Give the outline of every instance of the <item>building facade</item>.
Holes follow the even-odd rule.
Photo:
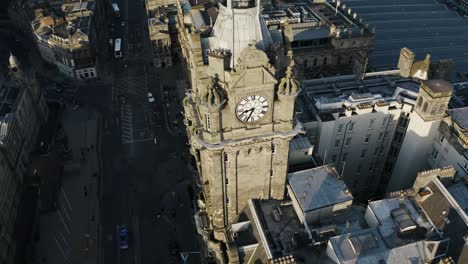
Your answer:
[[[159,68],[163,68],[172,66],[172,51],[171,28],[170,19],[176,16],[177,8],[174,1],[161,3],[160,1],[156,1],[146,0],[146,8],[148,20],[148,26],[149,36],[153,53],[153,62],[155,67]],[[174,22],[172,25],[176,25]]]
[[[368,59],[373,49],[374,30],[354,11],[339,2],[313,1],[312,4],[293,5],[288,3],[278,3],[276,10],[266,11],[261,13],[270,31],[275,35],[283,35],[285,45],[290,51],[297,65],[300,76],[307,79],[315,78],[320,74],[327,76],[332,76],[336,74],[354,73],[358,76],[362,75],[367,67]]]
[[[451,109],[447,111],[448,116],[444,118],[439,127],[437,136],[433,140],[432,149],[426,159],[428,168],[438,168],[448,166],[452,166],[457,172],[457,177],[461,178],[468,176],[468,131],[467,133],[468,125],[467,121],[468,119],[468,107],[462,107],[464,108]]]
[[[0,260],[4,263],[14,263],[14,256],[16,244],[14,233],[16,215],[25,176],[29,163],[29,155],[34,149],[39,131],[40,127],[44,124],[48,116],[48,109],[42,92],[27,73],[23,71],[18,61],[15,56],[11,55],[9,60],[10,76],[1,83],[0,92],[0,208],[2,208],[2,213],[0,217]]]
[[[31,24],[37,47],[44,61],[55,65],[59,71],[66,76],[77,79],[92,79],[97,78],[95,47],[95,37],[94,18],[95,1],[72,1],[60,4],[60,9],[44,8],[35,8],[35,17]]]
[[[392,173],[390,180],[387,187],[387,191],[394,191],[409,188],[413,185],[418,171],[423,171],[426,167],[426,159],[432,148],[433,139],[438,135],[438,129],[448,107],[448,103],[453,92],[453,88],[452,84],[444,80],[428,80],[422,81],[416,103],[414,107],[414,112],[408,122],[407,128]]]
[[[299,83],[294,79],[292,67],[288,67],[280,81],[276,77],[282,69],[270,64],[266,51],[271,43],[269,34],[259,15],[259,2],[251,1],[248,8],[238,6],[247,2],[229,1],[226,6],[220,5],[221,11],[214,26],[212,35],[208,38],[209,48],[206,53],[206,57],[190,48],[193,43],[184,43],[186,65],[191,73],[191,92],[184,100],[185,122],[193,156],[198,168],[201,191],[199,203],[201,210],[208,218],[208,227],[204,230],[212,234],[206,236],[208,246],[226,240],[224,235],[225,229],[238,215],[251,198],[274,199],[283,199],[285,192],[285,186],[288,164],[289,142],[300,130],[300,124],[296,124],[294,116],[294,101],[300,90]],[[248,29],[244,35],[233,34],[233,27],[227,27],[230,23]],[[208,63],[200,65],[192,63],[199,56]],[[190,40],[191,34],[185,30],[185,37]],[[221,260],[219,255],[213,257]]]
[[[386,192],[409,188],[413,183],[417,172],[427,168],[426,159],[441,121],[444,117],[453,89],[448,81],[437,79],[427,80],[432,74],[429,60],[414,61],[414,53],[405,48],[401,52],[398,70],[366,73],[364,78],[357,81],[354,75],[303,80],[303,91],[300,102],[301,119],[314,146],[316,154],[327,164],[334,164],[339,172],[343,175],[344,180],[357,200],[365,202],[369,198]]]
[[[468,218],[467,213],[468,209],[468,184],[467,177],[460,178],[456,176],[457,171],[452,166],[440,168],[419,172],[413,189],[415,193],[414,196],[421,209],[433,223],[439,233],[450,238],[447,254],[451,259],[452,263],[466,263],[468,260],[468,244],[465,239],[468,235]]]
[[[228,231],[230,239],[226,248],[229,263],[382,263],[394,264],[409,263],[417,259],[419,263],[450,263],[446,258],[453,252],[458,253],[462,243],[458,243],[461,234],[457,237],[437,231],[433,216],[445,209],[438,204],[429,208],[421,204],[417,192],[396,193],[381,199],[370,201],[367,206],[351,205],[353,198],[333,166],[327,165],[296,173],[289,174],[287,186],[289,197],[281,201],[271,200],[251,199],[239,217]],[[453,227],[463,227],[464,221],[456,223]],[[453,247],[452,243],[459,245]]]

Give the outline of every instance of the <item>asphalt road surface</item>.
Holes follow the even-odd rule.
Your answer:
[[[100,25],[97,30],[103,39],[112,37],[106,28],[113,23],[115,37],[122,38],[124,59],[113,59],[111,48],[99,51],[101,68],[108,69],[109,85],[92,84],[81,88],[77,94],[78,100],[86,105],[95,107],[101,114],[101,148],[101,183],[100,264],[127,264],[184,263],[179,253],[190,252],[186,263],[200,263],[200,257],[198,253],[198,242],[193,217],[193,203],[190,192],[193,176],[192,172],[188,169],[188,149],[185,143],[185,132],[179,112],[182,111],[180,94],[184,91],[176,91],[176,79],[180,79],[178,68],[161,70],[151,67],[151,52],[147,34],[144,1],[116,0],[122,13],[120,18],[107,17],[108,24]],[[120,249],[118,231],[121,226],[126,226],[130,233],[128,249]],[[148,103],[147,92],[153,93],[156,103]],[[163,97],[163,87],[169,90],[166,103]],[[121,26],[121,21],[125,21],[125,26]],[[161,80],[162,75],[166,76]]]

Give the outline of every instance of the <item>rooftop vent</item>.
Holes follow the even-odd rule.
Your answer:
[[[399,231],[403,233],[417,228],[417,224],[414,222],[409,213],[408,209],[404,205],[400,205],[400,207],[391,211],[391,215],[393,219],[396,223],[399,228]]]
[[[351,237],[349,239],[351,246],[355,254],[357,254],[357,255],[362,253],[373,249],[378,248],[378,244],[377,240],[372,233],[367,233],[363,234]]]

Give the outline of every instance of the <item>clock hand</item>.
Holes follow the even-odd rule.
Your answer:
[[[256,108],[252,108],[250,111],[250,114],[246,120],[246,121],[250,121],[249,120],[253,113],[255,109]]]
[[[254,110],[254,108],[249,108],[251,109],[248,109],[242,112],[245,113],[246,113],[250,111]]]

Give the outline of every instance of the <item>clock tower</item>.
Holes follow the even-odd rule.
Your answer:
[[[295,120],[295,99],[300,90],[298,82],[294,79],[291,65],[285,69],[271,64],[266,52],[271,42],[271,38],[259,14],[259,2],[251,1],[228,1],[227,5],[220,5],[220,13],[214,26],[212,34],[208,39],[209,47],[206,51],[205,65],[198,67],[192,82],[191,92],[184,100],[185,121],[192,154],[196,161],[201,189],[199,204],[201,210],[207,213],[212,230],[221,232],[235,219],[250,198],[271,199],[283,199],[285,192],[285,185],[288,166],[289,143],[302,127]],[[235,34],[231,33],[236,27],[244,29],[246,34]],[[231,38],[224,42],[222,37]],[[276,76],[283,76],[279,81]]]

